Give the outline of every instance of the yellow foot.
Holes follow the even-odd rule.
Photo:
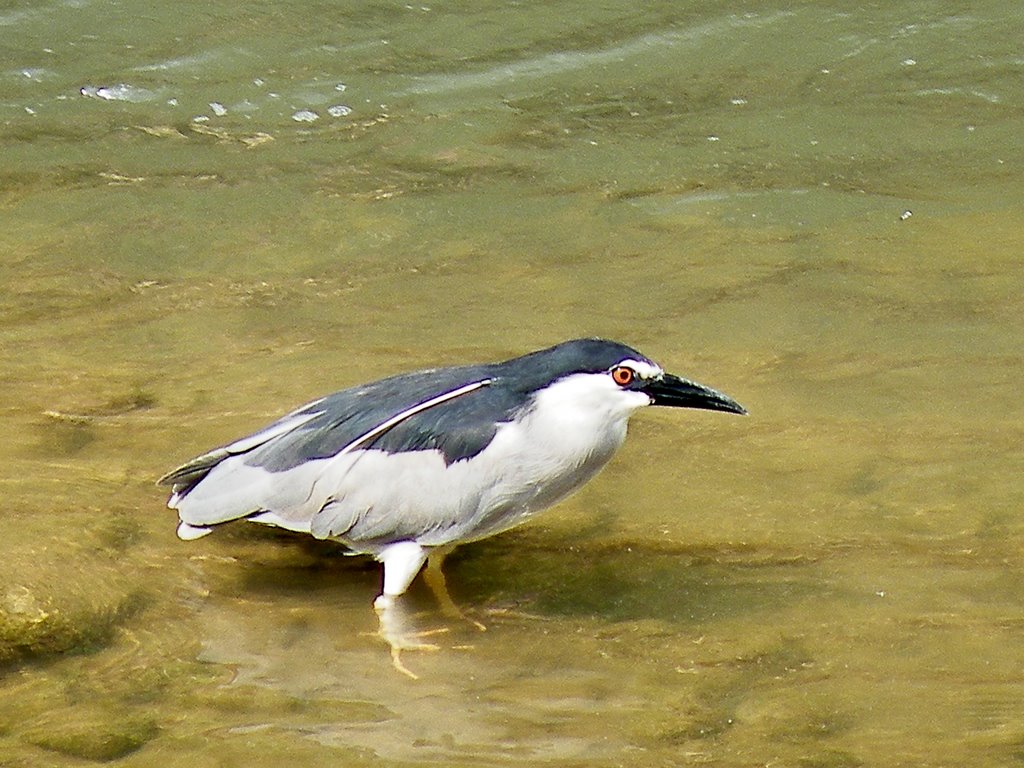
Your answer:
[[[451,619],[460,620],[469,624],[481,632],[487,631],[486,625],[467,615],[449,598],[446,592],[445,594],[446,600],[439,600],[440,607],[443,613]]]
[[[416,642],[411,644],[404,638],[401,644],[390,644],[390,654],[393,667],[401,673],[415,680],[419,679],[419,676],[410,670],[402,661],[401,655],[404,650],[431,651],[439,651],[440,647],[437,644]],[[438,630],[429,632],[419,633],[424,635],[431,634],[445,630]]]
[[[396,647],[391,647],[391,658],[394,669],[414,680],[418,680],[420,676],[409,670],[401,660],[401,649]]]
[[[402,652],[407,650],[422,651],[437,651],[441,648],[434,643],[426,642],[420,639],[446,633],[450,630],[445,627],[428,630],[417,630],[413,628],[408,614],[399,599],[392,597],[380,596],[375,603],[375,609],[378,615],[379,624],[377,636],[389,645],[392,664],[396,670],[413,679],[418,679],[418,676],[406,667],[401,658]]]
[[[496,607],[487,608],[485,612],[491,617],[533,621],[546,621],[548,617],[523,611],[516,608],[495,606]]]

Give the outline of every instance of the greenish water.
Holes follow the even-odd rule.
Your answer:
[[[114,761],[121,765],[1000,766],[1024,763],[1024,408],[1021,404],[1024,62],[1019,49],[1024,13],[1007,0],[953,8],[946,3],[379,3],[103,3],[7,2],[0,11],[0,401],[4,530],[0,565],[0,765],[29,766]],[[450,624],[418,585],[411,597],[424,627],[449,626],[436,653],[406,654],[418,682],[394,672],[370,607],[380,576],[372,564],[250,525],[182,544],[154,479],[186,458],[243,434],[312,397],[379,375],[428,365],[498,359],[578,335],[603,335],[635,345],[673,371],[727,391],[752,411],[747,419],[683,412],[638,413],[625,449],[592,485],[527,527],[455,552],[447,571],[455,599],[490,629]]]

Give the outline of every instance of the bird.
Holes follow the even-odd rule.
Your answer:
[[[380,613],[405,593],[426,562],[425,579],[445,607],[451,607],[440,565],[454,547],[505,532],[569,496],[595,476],[623,444],[631,414],[650,405],[747,414],[739,403],[719,391],[671,374],[629,345],[596,337],[570,340],[501,362],[421,370],[354,386],[310,402],[252,434],[198,456],[160,478],[157,483],[171,488],[168,506],[178,512],[177,536],[185,541],[201,538],[224,524],[245,520],[340,542],[348,553],[372,556],[383,565],[383,587],[373,603]]]

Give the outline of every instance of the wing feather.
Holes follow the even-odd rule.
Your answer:
[[[204,535],[211,525],[270,512],[286,515],[290,525],[305,527],[317,510],[316,479],[344,458],[371,448],[386,453],[427,450],[439,451],[447,464],[477,454],[493,439],[498,423],[509,418],[518,402],[491,386],[490,366],[473,366],[407,374],[342,391],[303,406],[256,433],[199,456],[161,478],[160,483],[173,486],[169,506],[178,510],[183,523],[197,528],[190,535]]]

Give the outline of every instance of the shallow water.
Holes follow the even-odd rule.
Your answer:
[[[1021,10],[1003,0],[952,13],[944,3],[645,4],[216,4],[94,3],[9,3],[0,13],[0,271],[0,391],[6,438],[0,445],[6,526],[0,569],[0,763],[27,766],[114,760],[127,765],[511,765],[1006,765],[1024,762],[1021,361],[1022,106]],[[369,606],[380,579],[373,564],[250,525],[184,545],[154,479],[186,458],[250,431],[300,403],[342,386],[425,365],[498,359],[578,335],[603,335],[635,345],[667,367],[734,395],[752,416],[650,411],[636,415],[625,449],[594,483],[529,526],[455,552],[447,567],[453,595],[488,631],[447,621],[419,585],[409,597],[423,628],[444,628],[437,652],[405,654],[418,682],[394,672]]]

